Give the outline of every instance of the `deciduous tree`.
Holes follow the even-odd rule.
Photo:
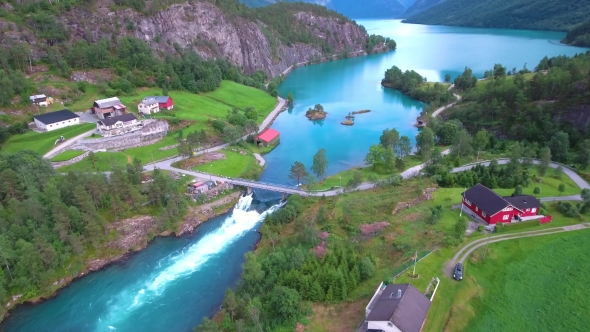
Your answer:
[[[309,174],[306,169],[305,165],[300,162],[296,161],[292,164],[289,175],[289,178],[296,180],[298,185],[301,183],[300,180],[307,177]]]
[[[328,164],[328,160],[326,156],[326,150],[322,148],[318,150],[318,151],[313,157],[313,163],[311,167],[312,172],[313,171],[320,181],[323,181],[326,175],[327,166]]]

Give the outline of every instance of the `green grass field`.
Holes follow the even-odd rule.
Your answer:
[[[121,152],[95,152],[96,160],[96,169],[93,163],[89,157],[87,157],[80,161],[71,165],[65,166],[58,169],[58,171],[63,173],[71,171],[93,172],[98,171],[110,171],[113,166],[125,166],[128,161],[128,157],[125,153]]]
[[[193,168],[194,170],[230,177],[246,177],[248,174],[261,168],[253,155],[249,153],[246,155],[242,155],[237,152],[229,150],[221,150],[217,151],[226,155],[227,159],[217,160],[207,164],[199,165]]]
[[[86,151],[80,150],[67,150],[50,159],[52,162],[56,162],[65,161],[72,159],[84,153]]]
[[[66,140],[74,137],[94,129],[96,125],[92,123],[85,123],[79,125],[71,126],[48,132],[39,133],[32,131],[19,135],[12,136],[2,147],[2,151],[6,153],[15,153],[24,150],[32,150],[40,154],[44,154],[51,150],[54,146],[55,141],[62,135]]]
[[[185,91],[172,91],[168,94],[174,99],[174,109],[170,111],[164,111],[157,114],[156,117],[164,117],[174,114],[177,118],[199,122],[201,124],[209,120],[219,118],[224,118],[229,110],[233,107],[241,109],[248,107],[254,107],[258,112],[258,122],[261,123],[266,116],[271,112],[277,101],[271,96],[264,91],[235,83],[231,81],[223,81],[220,87],[212,92],[200,94],[195,94]],[[161,95],[161,89],[141,89],[136,96],[125,96],[120,98],[123,103],[127,106],[127,109],[137,113],[137,106],[145,96],[152,95]]]
[[[590,230],[576,232],[503,242],[491,245],[491,256],[489,260],[482,260],[469,264],[465,271],[483,288],[482,295],[470,299],[465,305],[473,307],[477,315],[468,321],[464,331],[542,331],[581,331],[588,327],[590,320],[587,314],[590,310],[590,300],[586,286],[590,283],[590,257],[587,253],[587,245],[590,241]]]

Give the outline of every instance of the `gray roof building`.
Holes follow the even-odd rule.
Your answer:
[[[119,116],[112,117],[108,118],[98,121],[98,124],[106,126],[111,126],[118,122],[118,121],[127,122],[137,119],[135,115],[132,113],[126,113],[126,114]]]
[[[100,100],[96,100],[94,103],[94,106],[103,109],[109,108],[118,105],[122,105],[121,101],[116,97],[113,97],[104,99]]]
[[[147,96],[143,99],[147,99],[149,98],[154,99],[159,103],[167,103],[169,96]]]
[[[427,297],[410,284],[392,284],[378,289],[373,299],[367,308],[367,314],[361,330],[368,331],[390,331],[413,332],[420,332],[424,324],[431,302]]]
[[[35,119],[46,125],[60,122],[77,118],[79,118],[79,116],[69,110],[65,109],[63,110],[48,113],[34,116],[34,120]]]

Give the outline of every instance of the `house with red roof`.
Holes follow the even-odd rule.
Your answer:
[[[261,133],[255,137],[255,143],[259,146],[269,146],[278,144],[280,139],[280,135],[279,132],[271,128],[269,128]]]
[[[503,197],[481,184],[477,184],[462,193],[463,199],[462,203],[464,207],[468,209],[488,224],[495,224],[499,222],[508,223],[517,220],[529,219],[538,215],[539,210],[541,203],[536,197],[528,195],[515,195]]]

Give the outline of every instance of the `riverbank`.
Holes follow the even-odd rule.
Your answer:
[[[19,294],[12,296],[11,301],[4,305],[7,312],[0,316],[0,323],[9,316],[10,311],[22,304],[34,305],[55,297],[59,291],[70,285],[75,281],[94,272],[99,271],[113,264],[119,263],[123,264],[135,254],[146,248],[157,237],[175,236],[180,237],[194,234],[202,224],[211,219],[231,211],[242,195],[242,191],[236,191],[213,202],[197,206],[191,206],[183,221],[175,232],[167,231],[154,235],[154,216],[138,216],[111,223],[108,227],[120,235],[117,239],[109,242],[104,245],[108,252],[107,257],[87,260],[80,272],[62,278],[54,282],[51,289],[47,293],[31,299],[20,301],[23,295]]]

